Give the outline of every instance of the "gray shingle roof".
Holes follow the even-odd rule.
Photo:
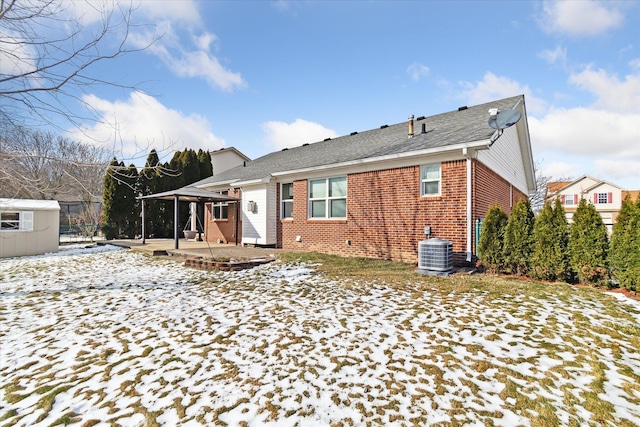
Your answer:
[[[408,128],[407,120],[401,123],[322,141],[271,153],[249,162],[244,166],[239,166],[193,184],[191,186],[229,182],[234,180],[247,181],[261,179],[275,173],[304,169],[404,153],[415,151],[486,140],[490,138],[495,131],[488,124],[488,110],[492,108],[507,109],[512,108],[524,97],[521,95],[463,109],[414,120],[414,137],[407,138]],[[423,123],[426,128],[426,133],[421,133]]]

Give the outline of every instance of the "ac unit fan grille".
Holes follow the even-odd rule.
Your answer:
[[[419,242],[419,251],[418,268],[424,270],[444,272],[451,271],[453,268],[453,246],[451,242],[439,239],[430,239]]]

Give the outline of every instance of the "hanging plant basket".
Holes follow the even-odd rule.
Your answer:
[[[184,234],[185,239],[190,240],[196,239],[195,238],[197,234],[197,231],[187,230],[186,231],[185,229]]]

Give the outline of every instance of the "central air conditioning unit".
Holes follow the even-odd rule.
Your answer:
[[[420,241],[418,247],[418,268],[417,272],[424,274],[443,275],[447,275],[453,271],[453,246],[452,242],[435,238]]]

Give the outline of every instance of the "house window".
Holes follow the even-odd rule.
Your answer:
[[[598,193],[597,196],[597,203],[600,204],[604,204],[608,203],[608,193]]]
[[[312,180],[309,181],[309,218],[346,218],[346,210],[347,182],[346,177],[335,177],[335,178]]]
[[[293,218],[293,183],[283,183],[281,186],[281,217],[284,219],[288,219]]]
[[[441,164],[432,164],[430,165],[425,165],[421,166],[420,170],[421,184],[421,196],[435,196],[440,195],[441,175]]]
[[[216,202],[212,204],[212,220],[228,220],[228,202]],[[218,194],[226,196],[228,195],[228,191],[222,191]]]
[[[564,204],[568,206],[574,205],[574,195],[572,194],[568,195],[565,195],[564,198]]]
[[[33,212],[0,212],[0,231],[33,231]]]

